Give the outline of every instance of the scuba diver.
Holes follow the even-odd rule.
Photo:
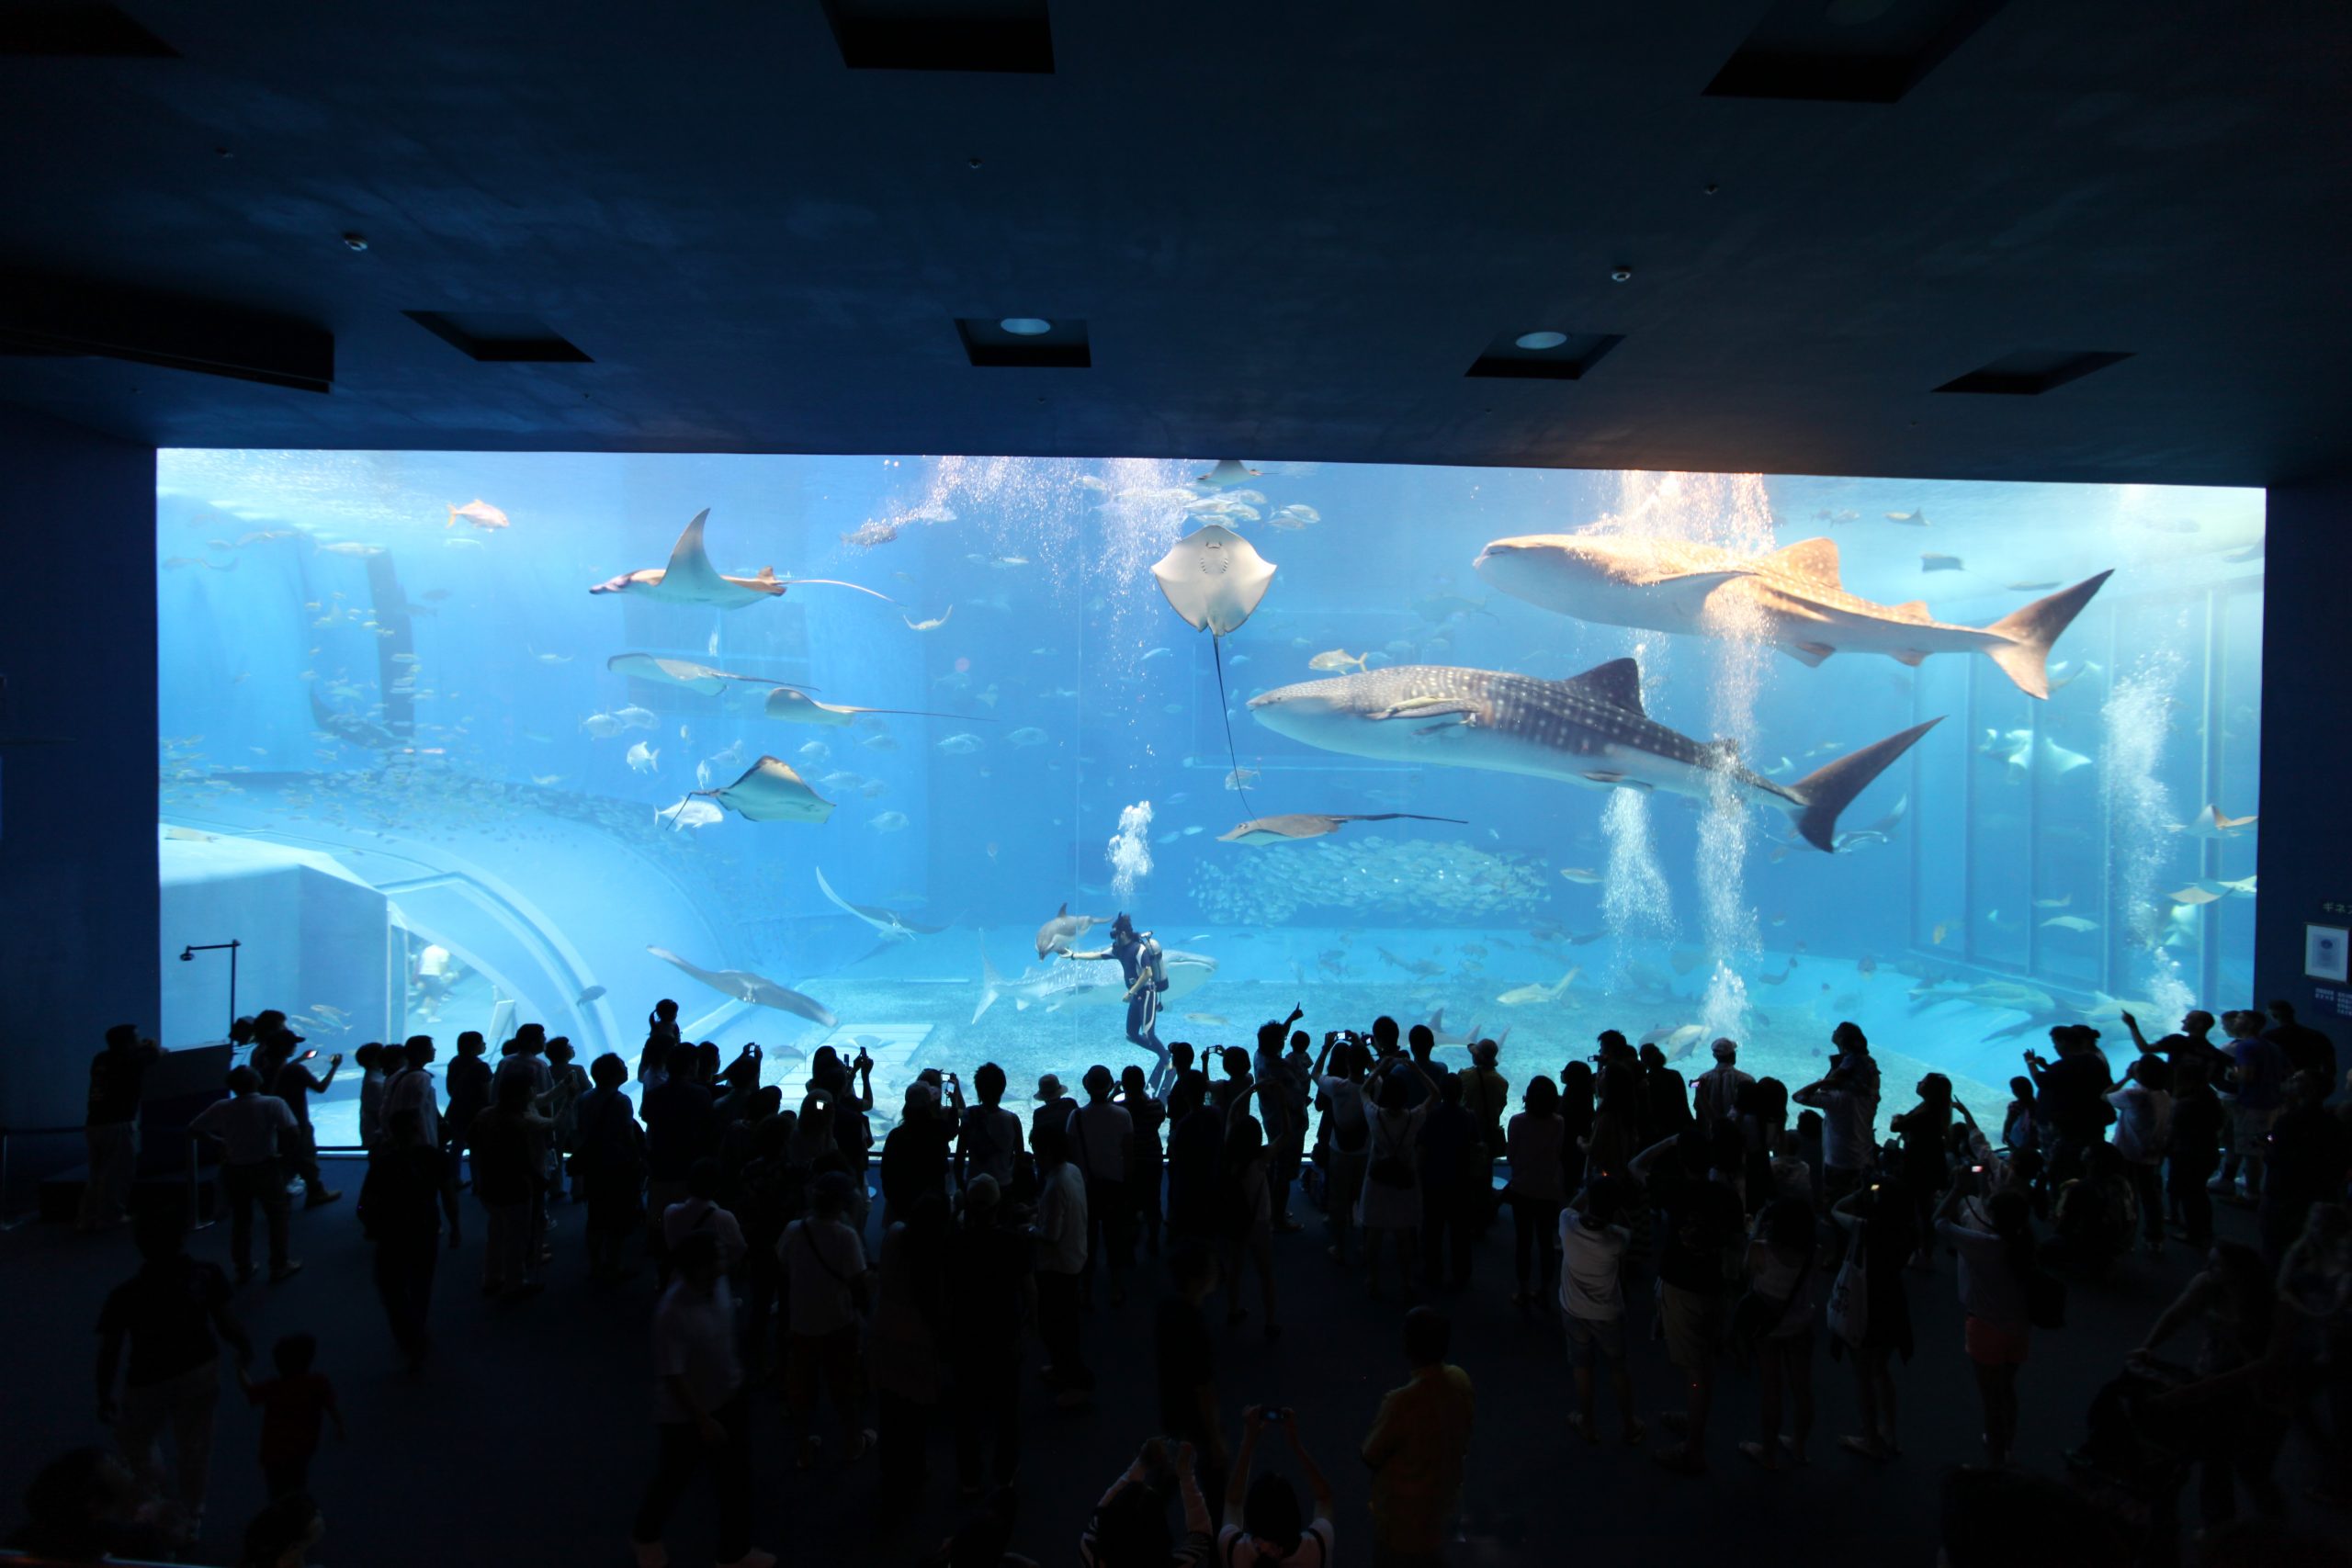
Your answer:
[[[1170,1054],[1156,1033],[1160,995],[1169,987],[1162,950],[1149,931],[1137,932],[1126,912],[1120,912],[1110,926],[1111,946],[1089,953],[1062,948],[1063,958],[1080,961],[1119,960],[1125,979],[1126,1038],[1151,1052],[1155,1059],[1148,1085],[1154,1095],[1161,1094],[1172,1071]]]

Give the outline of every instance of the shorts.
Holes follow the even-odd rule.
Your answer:
[[[1659,1306],[1669,1359],[1676,1367],[1693,1373],[1713,1370],[1723,1330],[1723,1306],[1720,1298],[1661,1282]]]
[[[1625,1355],[1623,1318],[1600,1319],[1583,1318],[1564,1311],[1562,1315],[1570,1365],[1590,1370],[1604,1359],[1613,1364],[1622,1363]]]
[[[2249,1153],[2260,1155],[2278,1111],[2270,1108],[2257,1110],[2233,1106],[2231,1112],[2234,1148],[2242,1156]]]
[[[1991,1367],[2022,1365],[2028,1359],[2030,1337],[2030,1327],[2003,1325],[1970,1314],[1964,1321],[1964,1347],[1971,1359],[1981,1366]]]

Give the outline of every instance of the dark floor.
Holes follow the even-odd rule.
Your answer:
[[[440,1358],[422,1382],[400,1375],[368,1279],[366,1249],[348,1201],[294,1219],[305,1273],[284,1286],[250,1285],[236,1304],[259,1346],[296,1327],[314,1332],[345,1408],[352,1441],[327,1445],[312,1473],[329,1524],[319,1559],[331,1564],[628,1564],[627,1527],[651,1453],[646,1338],[650,1284],[596,1290],[585,1282],[575,1215],[563,1209],[554,1283],[536,1301],[501,1308],[476,1294],[481,1230],[469,1224],[465,1250],[445,1262],[434,1314]],[[1719,1394],[1713,1478],[1702,1483],[1668,1475],[1638,1451],[1572,1442],[1562,1423],[1570,1383],[1556,1326],[1511,1313],[1509,1214],[1478,1250],[1476,1287],[1433,1298],[1454,1316],[1454,1357],[1476,1380],[1479,1399],[1459,1562],[1555,1562],[1564,1533],[1604,1562],[1656,1562],[1660,1546],[1756,1568],[1784,1562],[1813,1568],[1932,1562],[1935,1485],[1945,1466],[1978,1457],[1975,1400],[1962,1355],[1950,1258],[1913,1280],[1920,1353],[1901,1373],[1905,1459],[1880,1468],[1838,1450],[1855,1408],[1846,1364],[1816,1359],[1820,1418],[1810,1468],[1767,1475],[1733,1451],[1756,1421],[1753,1379],[1736,1376]],[[1229,1416],[1251,1401],[1294,1405],[1305,1440],[1336,1485],[1340,1561],[1368,1562],[1367,1478],[1353,1454],[1384,1389],[1402,1381],[1397,1301],[1367,1302],[1358,1275],[1336,1269],[1316,1228],[1276,1239],[1286,1337],[1270,1348],[1251,1323],[1221,1341],[1218,1385]],[[99,1439],[91,1389],[92,1324],[106,1291],[134,1267],[127,1232],[92,1237],[31,1225],[0,1239],[10,1289],[0,1292],[0,1334],[13,1349],[0,1441],[0,1495],[12,1501],[38,1464],[64,1447]],[[1060,1413],[1032,1385],[1018,1547],[1049,1565],[1073,1562],[1075,1536],[1093,1502],[1151,1429],[1150,1291],[1138,1290],[1123,1309],[1091,1315],[1086,1347],[1102,1385],[1091,1410]],[[956,1516],[949,1455],[935,1442],[931,1489],[918,1512],[876,1523],[873,1466],[797,1474],[787,1466],[775,1400],[763,1395],[756,1436],[757,1539],[792,1562],[908,1562],[937,1542]],[[2075,1288],[2067,1329],[2038,1337],[2024,1383],[2023,1463],[2054,1472],[2060,1449],[2079,1441],[2087,1401],[2195,1265],[2177,1245],[2157,1263],[2135,1258],[2106,1284]],[[223,1402],[203,1561],[232,1562],[238,1527],[261,1501],[254,1413]],[[1640,1311],[1633,1352],[1637,1400],[1648,1416],[1677,1402],[1675,1382]],[[707,1494],[695,1492],[671,1537],[675,1562],[710,1562]],[[2316,1532],[2342,1530],[2344,1520],[2301,1502],[2295,1520]],[[225,1261],[225,1225],[196,1236],[198,1253]],[[2298,1483],[2310,1464],[2298,1440],[2286,1464]]]

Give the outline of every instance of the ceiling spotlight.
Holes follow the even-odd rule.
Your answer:
[[[1052,330],[1052,323],[1048,321],[1037,318],[1014,317],[1001,319],[999,323],[1001,329],[1011,334],[1021,336],[1035,336],[1046,334]]]
[[[1525,350],[1541,351],[1557,348],[1567,341],[1566,334],[1555,331],[1538,331],[1523,334],[1515,339],[1516,346]]]
[[[1621,265],[1612,269],[1610,276],[1614,282],[1622,283],[1629,281],[1633,276],[1633,270],[1629,267]]]
[[[342,240],[348,249],[356,253],[364,252],[368,249],[368,243],[364,236],[355,231],[343,233]]]

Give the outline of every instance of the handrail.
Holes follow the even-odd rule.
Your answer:
[[[70,1560],[26,1552],[0,1545],[0,1563],[17,1568],[88,1568],[93,1560],[82,1559]],[[109,1554],[99,1560],[107,1568],[189,1568],[185,1562],[174,1563],[144,1559],[128,1559]]]

